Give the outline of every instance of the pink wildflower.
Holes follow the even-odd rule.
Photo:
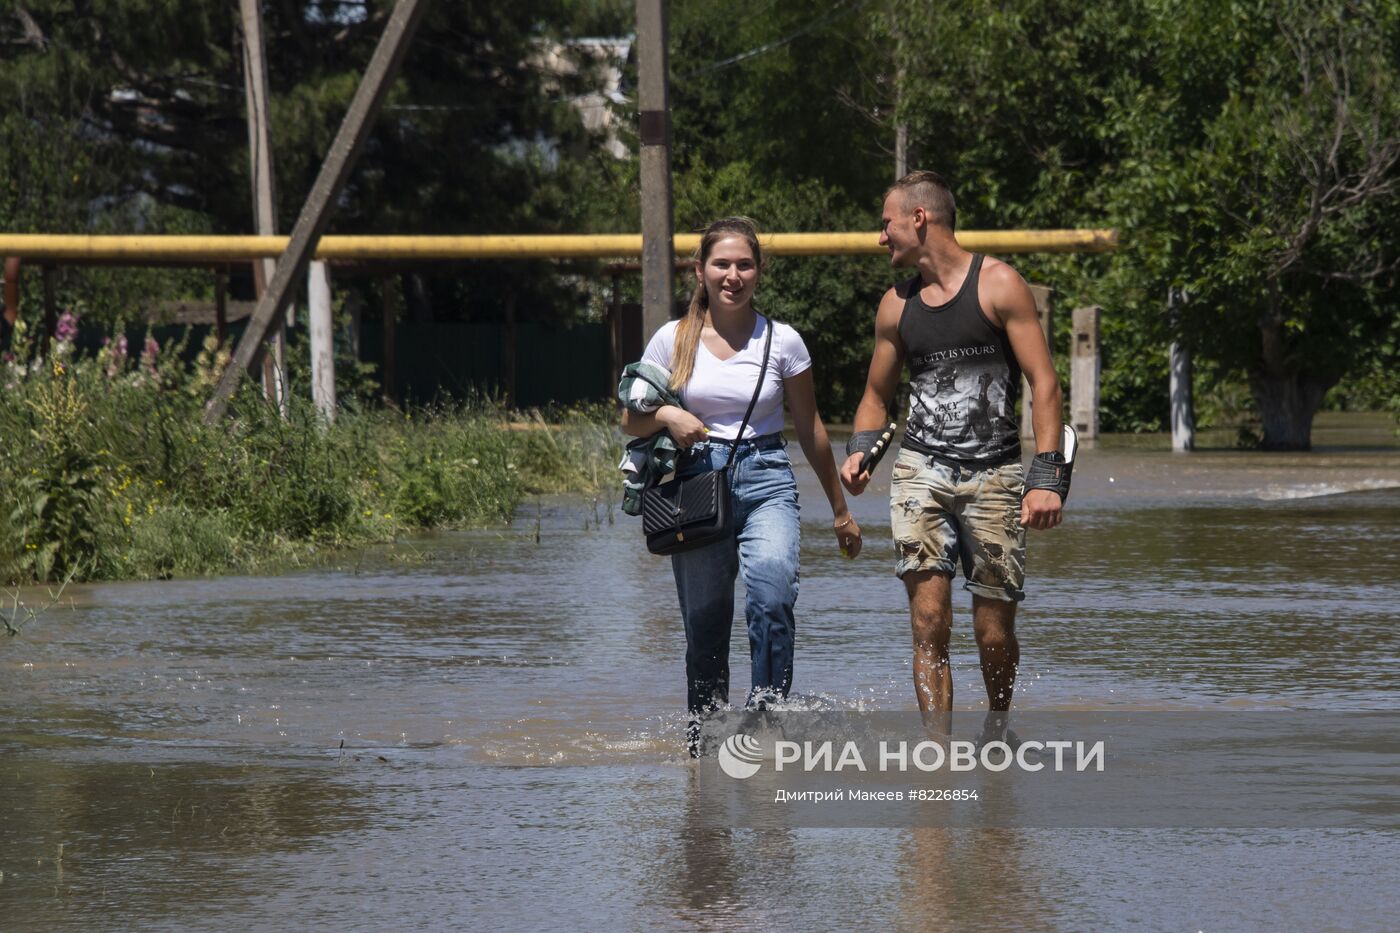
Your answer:
[[[78,332],[78,317],[70,311],[64,311],[58,319],[55,330],[55,338],[61,344],[73,343]]]
[[[157,375],[157,360],[160,349],[158,341],[153,337],[147,336],[139,362],[141,367],[153,376]]]

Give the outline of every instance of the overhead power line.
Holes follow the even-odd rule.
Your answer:
[[[701,67],[679,76],[678,80],[685,80],[728,67],[759,56],[787,45],[799,38],[839,18],[854,12],[864,6],[867,0],[855,0],[854,3],[841,3],[824,17],[812,21],[790,34],[733,56]]]

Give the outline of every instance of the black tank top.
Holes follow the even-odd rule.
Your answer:
[[[987,466],[1021,457],[1017,408],[1020,392],[1021,372],[1004,330],[993,325],[981,309],[977,290],[984,256],[975,253],[965,280],[958,293],[945,304],[930,308],[920,297],[922,282],[918,275],[905,286],[907,296],[898,329],[911,375],[910,404],[903,445],[924,454],[962,464]]]

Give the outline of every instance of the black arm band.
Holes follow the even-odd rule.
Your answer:
[[[1023,495],[1033,489],[1048,489],[1059,494],[1062,505],[1067,500],[1073,467],[1073,461],[1065,462],[1060,454],[1038,454],[1031,462],[1026,474]]]
[[[1077,431],[1069,424],[1063,424],[1060,450],[1054,452],[1037,454],[1027,470],[1022,497],[1032,489],[1049,489],[1059,494],[1062,506],[1067,500],[1074,464],[1077,459],[1078,443]]]
[[[856,431],[847,439],[846,452],[848,457],[856,453],[867,454],[881,437],[882,430]]]

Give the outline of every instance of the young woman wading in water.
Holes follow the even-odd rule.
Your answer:
[[[680,449],[676,475],[686,477],[724,466],[733,448],[734,460],[729,472],[735,518],[733,538],[671,556],[687,642],[686,662],[690,727],[687,738],[693,755],[696,751],[699,715],[729,702],[729,646],[736,575],[743,574],[752,676],[748,705],[764,708],[787,695],[792,682],[800,532],[797,488],[782,432],[785,397],[800,446],[819,479],[831,507],[834,539],[845,555],[854,558],[861,548],[861,530],[848,510],[826,432],[816,406],[810,356],[798,331],[755,312],[753,298],[763,262],[755,224],[744,218],[730,218],[713,223],[703,235],[695,267],[696,286],[687,315],[658,329],[642,360],[667,369],[684,407],[664,406],[649,414],[624,411],[623,430],[641,438],[666,429]],[[768,328],[774,329],[764,381],[742,437],[737,436],[761,371]]]

